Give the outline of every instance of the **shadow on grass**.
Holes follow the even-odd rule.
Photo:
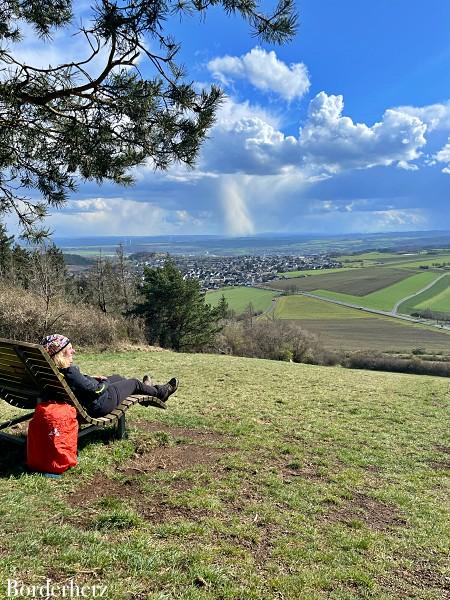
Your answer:
[[[26,445],[20,446],[12,442],[4,440],[0,440],[0,478],[19,477],[24,473],[27,472],[26,461]]]

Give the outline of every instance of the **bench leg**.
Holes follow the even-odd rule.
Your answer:
[[[116,438],[119,439],[124,439],[127,437],[126,426],[126,421],[125,414],[123,414],[118,420],[116,427]]]

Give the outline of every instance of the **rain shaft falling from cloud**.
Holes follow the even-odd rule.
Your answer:
[[[228,234],[239,236],[246,235],[254,233],[254,225],[248,212],[243,193],[243,187],[240,181],[230,177],[224,177],[222,183],[222,204],[224,215],[225,226]]]

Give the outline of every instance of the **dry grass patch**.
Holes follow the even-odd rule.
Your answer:
[[[330,523],[342,523],[353,527],[361,523],[370,528],[379,531],[389,530],[393,527],[403,526],[407,524],[407,521],[399,515],[399,511],[393,506],[359,492],[354,492],[352,498],[345,502],[345,504],[330,511],[323,518]]]
[[[168,495],[162,493],[150,494],[144,490],[139,479],[130,477],[120,481],[111,479],[99,473],[92,482],[84,486],[69,496],[69,502],[74,507],[83,509],[83,513],[75,519],[75,523],[79,526],[90,528],[98,523],[97,517],[99,512],[110,509],[117,510],[119,506],[126,507],[134,511],[147,522],[153,524],[158,524],[179,519],[187,519],[193,521],[198,521],[208,515],[208,511],[204,509],[173,505],[168,500]],[[189,482],[183,482],[182,486],[174,485],[184,491],[190,487]]]
[[[396,568],[387,575],[380,578],[379,582],[382,588],[391,594],[396,598],[406,599],[407,598],[427,598],[429,593],[431,597],[438,597],[442,600],[450,600],[450,578],[441,572],[436,570],[436,566],[426,559],[418,558],[410,568]],[[419,597],[418,590],[422,592]]]

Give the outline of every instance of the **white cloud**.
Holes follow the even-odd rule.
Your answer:
[[[303,97],[309,89],[310,83],[307,67],[302,63],[294,63],[288,66],[278,58],[273,50],[269,52],[257,47],[241,57],[231,56],[218,57],[208,62],[208,68],[216,78],[224,84],[236,78],[246,79],[255,87],[264,91],[275,92],[288,101]]]
[[[413,164],[406,162],[408,161],[401,160],[397,163],[397,167],[398,167],[404,170],[411,171],[416,171],[420,168],[415,164]]]
[[[450,129],[450,101],[443,103],[438,103],[422,107],[404,106],[398,107],[397,110],[406,114],[418,117],[423,122],[427,125],[429,131],[435,130]]]
[[[419,118],[393,109],[386,110],[381,121],[370,127],[363,123],[354,123],[351,118],[342,115],[344,105],[342,96],[328,95],[321,91],[310,103],[308,119],[300,134],[300,146],[304,163],[321,167],[332,174],[345,169],[355,169],[368,168],[378,165],[386,166],[400,162],[403,167],[406,163],[419,157],[420,153],[419,149],[426,144],[425,134],[426,126]]]
[[[308,116],[298,138],[285,135],[274,122],[268,123],[264,112],[252,113],[250,106],[241,107],[229,99],[224,113],[219,112],[218,119],[201,154],[200,167],[204,172],[225,173],[237,172],[258,175],[266,175],[299,171],[309,179],[329,176],[346,170],[371,168],[380,165],[386,166],[395,165],[404,170],[417,170],[417,166],[410,163],[421,155],[421,149],[426,143],[425,135],[426,125],[417,117],[392,109],[386,110],[382,120],[371,127],[363,123],[354,123],[351,118],[343,115],[344,104],[342,96],[335,96],[320,92],[310,103]]]
[[[373,233],[383,231],[408,231],[424,229],[428,228],[428,218],[421,210],[399,210],[351,212],[330,210],[324,212],[317,209],[313,204],[310,211],[302,213],[301,210],[294,212],[290,220],[290,231],[302,231],[316,233],[329,234],[334,232],[347,233],[357,232],[362,233]]]
[[[239,120],[219,123],[213,130],[209,141],[205,144],[200,161],[200,167],[204,170],[220,173],[228,173],[239,172],[243,173],[265,175],[277,173],[298,162],[298,147],[297,141],[294,137],[285,135],[258,117],[247,117]]]
[[[55,228],[59,231],[64,229],[65,235],[79,235],[81,230],[86,235],[156,235],[172,233],[190,233],[204,228],[207,215],[202,219],[192,214],[186,209],[168,209],[151,202],[139,202],[130,198],[116,197],[100,197],[80,200],[71,200],[66,207],[50,216],[48,222],[51,228]]]
[[[281,119],[266,109],[258,105],[252,104],[248,101],[239,102],[228,96],[221,105],[217,115],[216,126],[224,128],[231,128],[240,121],[250,119],[257,118],[275,128],[280,128],[280,120]]]
[[[442,172],[446,174],[450,174],[450,138],[448,143],[432,157],[438,162],[441,163],[446,163],[447,166],[442,169]]]

